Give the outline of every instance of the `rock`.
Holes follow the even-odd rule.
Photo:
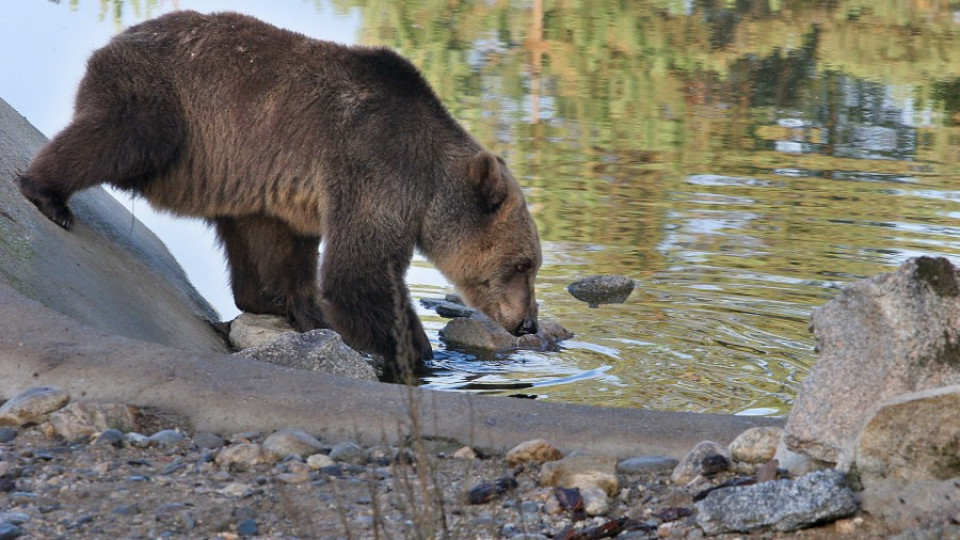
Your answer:
[[[268,464],[276,462],[279,459],[277,455],[264,448],[259,444],[255,443],[243,443],[222,448],[216,455],[215,462],[225,469],[242,472],[261,464]]]
[[[145,448],[149,447],[151,443],[150,439],[146,436],[142,434],[135,432],[129,432],[124,435],[124,439],[127,444],[136,448]]]
[[[365,451],[357,444],[350,442],[341,442],[334,446],[329,453],[330,458],[338,462],[361,465],[365,463],[367,457]]]
[[[293,428],[288,428],[276,432],[271,435],[262,443],[264,448],[279,456],[285,456],[294,455],[304,458],[322,451],[324,448],[323,444],[311,435],[299,429]]]
[[[859,281],[847,287],[839,296],[813,312],[812,327],[819,349],[819,360],[802,384],[785,428],[785,441],[791,450],[803,452],[817,459],[836,463],[843,451],[850,451],[867,419],[866,415],[873,404],[896,395],[960,383],[960,272],[945,258],[918,257],[907,261],[895,272]]]
[[[284,317],[272,315],[263,315],[247,313],[242,313],[230,323],[229,340],[232,347],[239,351],[250,348],[265,346],[285,334],[293,334],[297,333]]]
[[[96,433],[111,428],[126,432],[134,430],[136,423],[135,408],[129,405],[119,404],[83,402],[74,402],[49,415],[49,421],[57,435],[69,441],[80,441],[89,438]]]
[[[153,445],[162,448],[173,446],[187,439],[186,436],[178,431],[174,430],[162,430],[148,437],[148,441]]]
[[[336,461],[324,454],[313,454],[307,458],[306,462],[310,469],[317,470],[336,465]]]
[[[257,523],[254,519],[248,518],[241,521],[237,524],[237,534],[244,538],[259,535],[259,527]]]
[[[888,540],[935,540],[956,539],[960,538],[960,524],[942,523],[936,523],[911,529],[899,534],[889,537]]]
[[[567,286],[568,292],[578,300],[588,303],[588,307],[595,308],[600,304],[617,303],[624,303],[635,287],[635,281],[625,276],[609,275],[594,275],[579,279]]]
[[[671,475],[671,481],[678,484],[687,484],[702,474],[720,472],[715,470],[714,463],[718,456],[729,461],[730,456],[727,449],[717,443],[710,441],[703,441],[691,450],[677,465]],[[708,471],[704,469],[704,465],[706,461]]]
[[[225,443],[224,439],[214,433],[208,432],[197,432],[193,438],[194,444],[201,449],[220,449]]]
[[[23,530],[19,527],[11,523],[0,523],[0,540],[11,540],[15,539],[19,537],[23,534]]]
[[[852,455],[864,486],[888,480],[907,482],[931,480],[943,480],[960,477],[960,424],[957,420],[957,413],[960,409],[960,384],[947,387],[927,390],[891,398],[882,402],[875,407],[859,437],[854,452],[844,454],[841,466],[849,464]]]
[[[14,440],[18,434],[18,430],[14,428],[8,427],[0,427],[0,444],[6,443],[10,442]]]
[[[619,491],[619,483],[616,473],[617,460],[613,457],[591,454],[575,453],[556,461],[547,462],[542,465],[540,473],[540,485],[547,487],[578,488],[582,490],[593,487],[599,487],[611,497]]]
[[[769,528],[779,531],[792,531],[815,523],[826,522],[850,515],[857,511],[857,504],[853,493],[847,485],[844,474],[834,470],[823,470],[806,475],[794,480],[780,480],[751,485],[717,489],[695,504],[697,511],[697,522],[707,534],[718,534],[726,532],[746,532]]]
[[[792,476],[802,476],[811,472],[818,470],[833,468],[835,464],[815,459],[805,454],[793,451],[787,448],[785,441],[782,438],[779,443],[775,454],[775,458],[779,463],[781,468],[786,469]]]
[[[580,489],[580,493],[583,501],[583,508],[586,514],[590,516],[600,516],[609,513],[609,499],[607,493],[599,487],[594,486]]]
[[[70,399],[69,394],[60,389],[48,387],[35,387],[27,390],[9,400],[0,407],[0,426],[19,427],[28,424],[35,424],[43,421],[46,415],[63,407]]]
[[[446,299],[428,298],[423,298],[419,301],[424,308],[436,311],[439,316],[446,318],[469,318],[477,315],[481,312],[463,304],[462,302],[451,301],[448,295]]]
[[[634,474],[663,469],[674,469],[680,462],[673,458],[662,456],[652,456],[640,456],[626,459],[618,463],[617,468],[617,472],[624,474]]]
[[[468,446],[464,446],[453,453],[452,457],[456,459],[470,460],[474,460],[478,457],[476,453],[472,448]]]
[[[548,319],[538,321],[539,331],[535,334],[530,334],[518,337],[511,334],[495,322],[485,316],[477,316],[470,318],[455,318],[450,320],[444,328],[440,330],[440,337],[446,343],[455,347],[490,350],[526,349],[531,350],[546,350],[556,348],[558,342],[573,337],[572,333],[556,322]]]
[[[774,458],[778,446],[783,435],[783,430],[778,427],[767,426],[750,428],[742,433],[733,440],[728,447],[729,454],[733,460],[750,463],[765,463]]]
[[[535,462],[544,463],[561,459],[563,457],[561,452],[555,447],[543,439],[534,439],[519,444],[508,451],[505,456],[506,461],[512,466],[516,466],[528,462]]]
[[[283,334],[267,345],[245,349],[235,355],[282,366],[350,377],[363,380],[378,381],[374,368],[356,351],[344,344],[339,334],[329,329],[321,329],[299,334]]]
[[[863,509],[880,521],[893,532],[905,531],[915,527],[953,520],[957,520],[960,509],[960,477],[941,481],[919,481],[906,484],[896,481],[875,483],[865,488],[861,495]],[[956,538],[948,536],[934,538]]]
[[[125,440],[123,432],[117,429],[106,429],[99,434],[93,442],[96,445],[110,445],[118,448],[123,446],[124,440]]]

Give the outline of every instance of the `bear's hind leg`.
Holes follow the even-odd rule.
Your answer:
[[[231,285],[237,307],[245,312],[285,316],[294,328],[301,332],[327,327],[322,312],[317,303],[317,276],[319,237],[298,235],[281,220],[263,215],[236,217],[221,217],[214,220],[218,235],[226,251],[231,274]]]

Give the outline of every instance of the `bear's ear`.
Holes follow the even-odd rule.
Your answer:
[[[495,213],[508,194],[508,186],[502,171],[502,161],[490,152],[483,150],[472,156],[468,164],[468,175],[479,197],[484,212],[490,214]]]

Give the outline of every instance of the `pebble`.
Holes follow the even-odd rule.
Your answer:
[[[515,466],[530,462],[535,462],[544,463],[559,460],[563,457],[559,449],[543,439],[534,439],[522,443],[512,448],[506,453],[505,458],[511,466]]]
[[[23,534],[23,530],[18,526],[11,523],[0,523],[0,540],[11,540],[15,539],[19,537]]]
[[[599,487],[607,494],[611,496],[616,494],[619,490],[619,483],[616,471],[617,460],[613,457],[601,455],[574,453],[559,460],[546,463],[542,465],[540,475],[540,485],[550,487],[577,488],[584,489],[592,487]]]
[[[587,303],[589,307],[596,308],[599,304],[616,303],[624,303],[635,287],[635,281],[626,276],[610,275],[592,275],[575,281],[567,287],[568,292],[577,299]]]
[[[328,456],[323,454],[315,454],[308,457],[306,462],[309,467],[314,470],[319,470],[336,465],[336,462]]]
[[[725,462],[729,465],[729,454],[726,448],[712,441],[703,441],[691,450],[677,465],[671,475],[671,481],[677,484],[687,484],[705,472],[704,468],[705,460],[709,472],[713,472],[720,464],[715,456],[723,458]]]
[[[610,508],[608,495],[604,490],[598,487],[587,487],[580,490],[580,493],[583,500],[583,508],[587,515],[592,516],[599,516],[607,514]]]
[[[32,517],[28,514],[23,512],[4,512],[0,514],[0,523],[10,523],[16,525],[21,525],[30,521]]]
[[[136,448],[146,448],[150,446],[151,442],[148,437],[142,434],[135,432],[130,431],[124,435],[124,439],[127,444]]]
[[[69,394],[63,390],[51,387],[35,387],[27,390],[5,402],[0,408],[0,426],[19,427],[28,424],[34,424],[43,421],[46,415],[62,408],[70,399]]]
[[[783,436],[783,429],[778,427],[754,427],[743,432],[732,441],[728,447],[729,453],[733,460],[751,463],[765,463],[773,459],[780,441]]]
[[[71,442],[85,441],[97,433],[110,428],[117,429],[125,432],[134,430],[136,424],[134,408],[128,405],[113,403],[73,402],[49,415],[49,421],[57,435]]]
[[[478,458],[477,454],[472,448],[468,446],[464,446],[453,453],[452,457],[456,459],[473,460]]]
[[[123,505],[114,508],[113,513],[119,515],[126,516],[130,516],[138,514],[141,512],[140,506],[135,503],[131,504]]]
[[[262,444],[264,448],[279,456],[286,456],[293,455],[304,458],[317,453],[323,450],[324,446],[321,442],[311,435],[299,429],[293,428],[287,428],[276,432],[269,436]]]
[[[257,536],[259,533],[259,527],[256,521],[250,517],[239,522],[237,526],[237,533],[242,537],[246,537]]]
[[[14,428],[10,427],[0,427],[0,444],[5,443],[11,442],[18,434],[18,430]]]
[[[244,443],[225,447],[220,450],[215,458],[215,462],[219,465],[233,471],[244,471],[257,465],[276,462],[278,458],[277,455],[263,448],[260,444],[254,443]]]
[[[186,440],[186,436],[182,433],[176,430],[169,429],[160,431],[148,437],[150,443],[160,448],[164,448],[174,446]]]
[[[124,438],[124,434],[122,431],[115,429],[107,429],[102,431],[92,443],[96,445],[110,445],[118,448],[123,446]]]
[[[197,432],[193,437],[193,441],[196,446],[201,449],[218,449],[224,446],[225,442],[223,438],[213,433],[203,431],[205,432]]]
[[[680,462],[673,458],[662,456],[650,455],[652,456],[641,456],[625,459],[617,464],[617,472],[624,474],[635,474],[664,469],[674,469]]]
[[[366,462],[366,452],[359,446],[352,442],[341,442],[333,447],[328,456],[335,461],[344,463],[361,465]]]

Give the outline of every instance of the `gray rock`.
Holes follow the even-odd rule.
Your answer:
[[[658,456],[652,455],[650,456],[640,456],[626,459],[618,463],[617,467],[617,471],[622,474],[636,474],[651,471],[666,469],[675,469],[680,462],[676,459],[664,456]]]
[[[267,345],[284,334],[293,334],[297,333],[285,318],[279,316],[242,313],[230,323],[229,339],[230,343],[236,350],[240,350]]]
[[[921,257],[908,260],[895,272],[859,281],[849,286],[837,297],[813,312],[812,325],[819,349],[819,360],[802,384],[785,428],[785,440],[791,450],[800,451],[822,461],[837,462],[842,452],[850,450],[867,419],[866,415],[873,404],[896,395],[960,383],[960,348],[960,273],[946,258]]]
[[[703,467],[705,460],[711,460],[714,456],[718,456],[729,461],[730,457],[728,450],[717,443],[710,441],[703,441],[689,451],[685,456],[677,465],[671,475],[671,481],[678,484],[686,484],[690,482],[700,475],[710,471],[705,471]]]
[[[98,445],[109,445],[117,447],[121,447],[123,444],[125,439],[122,431],[115,429],[106,429],[99,434],[94,441],[93,444]]]
[[[126,432],[135,429],[135,408],[129,405],[119,404],[83,402],[74,402],[53,413],[49,417],[49,421],[57,435],[69,441],[79,441],[88,439],[94,434],[110,428]]]
[[[834,520],[854,513],[858,509],[854,494],[847,485],[844,473],[832,470],[812,472],[795,480],[780,480],[745,486],[717,489],[695,505],[697,510],[697,522],[706,534],[718,534],[726,532],[748,532],[760,529],[771,529],[779,531],[791,531],[816,523]]]
[[[285,456],[294,455],[304,458],[322,451],[324,448],[323,444],[311,435],[299,429],[293,428],[288,428],[276,432],[269,436],[263,443],[263,447],[279,456]]]
[[[0,512],[0,523],[10,523],[16,525],[21,525],[30,521],[32,516],[24,512]]]
[[[888,540],[933,540],[956,539],[960,538],[960,525],[948,523],[936,523],[907,530],[899,534],[889,537]]]
[[[783,436],[783,429],[771,426],[750,428],[735,438],[727,448],[733,460],[750,463],[765,463],[774,458],[778,446]]]
[[[436,311],[439,316],[446,318],[469,318],[480,314],[477,310],[463,304],[462,300],[458,302],[450,300],[449,295],[446,299],[430,298],[423,298],[419,301],[424,308]]]
[[[259,528],[257,522],[251,518],[241,520],[237,525],[237,533],[240,537],[245,538],[259,535]]]
[[[334,374],[363,380],[378,381],[373,367],[364,360],[363,356],[343,343],[342,339],[336,332],[326,329],[321,329],[299,334],[283,334],[267,345],[246,349],[235,355],[287,367]]]
[[[561,459],[543,464],[540,471],[540,485],[548,487],[578,488],[582,490],[594,487],[600,488],[609,496],[615,495],[619,490],[619,482],[616,472],[617,460],[611,456],[579,453],[574,453]]]
[[[15,539],[19,537],[23,534],[23,530],[19,527],[11,523],[0,523],[0,540],[11,540]]]
[[[364,464],[367,458],[366,453],[359,445],[351,442],[341,442],[334,446],[328,456],[335,461],[351,464]]]
[[[778,460],[780,468],[787,470],[792,476],[801,476],[817,470],[828,469],[834,468],[835,463],[815,459],[805,454],[793,451],[788,448],[782,437],[776,449],[775,458]]]
[[[578,300],[588,303],[589,307],[596,308],[599,304],[618,303],[624,303],[635,287],[635,281],[629,277],[613,275],[594,275],[579,279],[567,286],[568,292]]]
[[[457,347],[488,350],[526,349],[533,350],[543,350],[556,348],[558,342],[573,337],[572,333],[556,322],[548,319],[538,320],[539,330],[536,334],[530,334],[518,337],[511,334],[493,320],[483,316],[477,316],[470,318],[455,318],[449,321],[445,327],[440,330],[440,336],[447,344]]]
[[[129,432],[124,435],[124,439],[127,444],[136,448],[145,448],[149,447],[151,443],[150,439],[146,436],[142,434],[135,432]]]
[[[187,438],[184,434],[178,431],[169,429],[160,431],[148,437],[148,439],[152,445],[162,448],[173,446],[182,442]]]
[[[197,432],[193,438],[194,444],[201,449],[220,449],[225,443],[224,439],[213,433],[203,431],[205,432]]]
[[[8,427],[0,427],[0,444],[10,442],[15,439],[18,434],[18,430],[14,428]]]
[[[949,521],[957,518],[960,511],[960,477],[941,481],[919,481],[906,484],[896,481],[875,483],[865,488],[861,495],[863,509],[881,522],[893,532],[907,531],[915,527]],[[945,535],[941,538],[954,538]]]
[[[35,387],[27,390],[9,400],[0,407],[0,426],[17,427],[27,424],[34,424],[43,421],[46,415],[61,408],[69,401],[70,397],[68,393],[60,389],[48,387]]]

